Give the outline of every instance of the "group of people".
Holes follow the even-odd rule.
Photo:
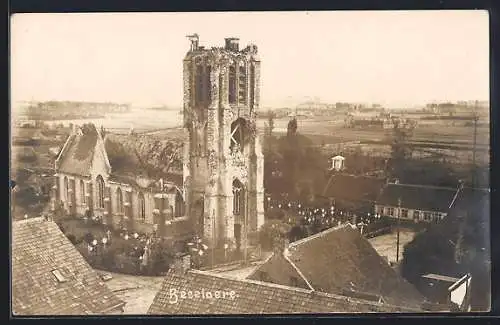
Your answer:
[[[308,205],[298,201],[278,200],[267,198],[268,209],[272,209],[276,211],[280,211],[285,222],[293,225],[316,226],[317,228],[324,229],[348,223],[355,223],[359,228],[363,228],[369,225],[380,221],[381,217],[380,215],[367,212],[362,212],[339,208],[332,204],[324,204]]]

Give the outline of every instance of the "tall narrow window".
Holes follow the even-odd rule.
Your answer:
[[[69,182],[67,177],[65,175],[64,180],[64,189],[65,201],[68,202],[69,200]]]
[[[238,91],[238,102],[241,104],[246,104],[247,92],[246,84],[247,86],[246,80],[247,82],[246,67],[244,66],[240,66],[239,69],[239,77],[238,86],[239,84]]]
[[[204,93],[203,88],[204,75],[203,74],[203,68],[201,64],[200,64],[196,66],[195,83],[195,104],[198,105],[202,104],[203,100]]]
[[[123,197],[122,192],[120,188],[118,188],[117,191],[117,209],[119,213],[123,213],[124,211]]]
[[[230,66],[229,71],[229,99],[228,99],[230,104],[235,104],[237,99],[236,88],[236,69],[234,66]]]
[[[231,149],[237,148],[242,149],[243,149],[243,128],[245,124],[245,120],[241,118],[239,118],[231,124],[231,143],[230,145]]]
[[[250,71],[249,81],[250,83],[250,107],[252,108],[254,107],[255,97],[255,67],[252,65],[251,64]]]
[[[81,204],[86,204],[86,197],[85,188],[85,184],[83,180],[80,180],[80,194]]]
[[[184,203],[182,195],[179,191],[177,191],[175,199],[175,207],[174,216],[177,218],[182,216],[183,214],[183,207]]]
[[[211,92],[211,66],[207,66],[206,69],[206,71],[204,77],[204,89],[205,91],[204,96],[204,100],[206,104],[210,103],[212,95]]]
[[[240,215],[243,213],[244,209],[244,190],[243,186],[240,181],[236,179],[236,180],[233,181],[233,214],[236,215]]]
[[[139,193],[138,197],[138,201],[139,215],[140,220],[144,222],[146,218],[145,203],[144,193]]]
[[[132,198],[132,192],[126,192],[126,194],[129,212],[128,211],[128,216],[129,218],[133,218],[134,216],[133,217]]]
[[[96,180],[97,184],[97,198],[98,208],[104,208],[104,203],[105,187],[103,178],[99,175]]]

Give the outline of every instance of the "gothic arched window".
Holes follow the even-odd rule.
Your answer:
[[[85,188],[85,184],[83,180],[80,180],[80,193],[81,203],[84,204],[86,203],[86,197]]]
[[[144,194],[139,192],[138,199],[139,217],[141,221],[145,221],[146,217],[145,205],[145,201]]]
[[[105,187],[103,178],[99,175],[96,179],[97,185],[97,198],[98,208],[104,208],[104,203]]]
[[[243,184],[238,180],[236,178],[233,182],[232,186],[233,194],[233,214],[236,215],[240,215],[243,213],[244,209],[244,204],[245,196]]]
[[[123,213],[124,211],[123,196],[122,192],[120,188],[118,188],[117,191],[117,209],[119,213]]]

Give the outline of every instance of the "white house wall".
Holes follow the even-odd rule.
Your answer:
[[[431,218],[433,213],[438,213],[439,218],[442,219],[447,215],[447,213],[432,211],[421,210],[411,209],[407,209],[406,208],[402,206],[401,208],[392,206],[389,206],[375,205],[375,213],[382,214],[380,215],[388,216],[393,218],[397,218],[398,209],[405,210],[405,208],[408,212],[407,218],[400,216],[401,219],[408,220],[414,220],[414,215],[415,211],[419,211],[419,216],[418,221],[426,222],[430,222],[429,221],[424,219],[424,213],[431,213]],[[393,208],[394,210],[393,216],[390,216],[389,211],[390,208]]]

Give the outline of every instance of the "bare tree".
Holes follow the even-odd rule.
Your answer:
[[[393,119],[393,126],[391,142],[391,157],[389,163],[389,172],[391,177],[399,178],[404,174],[406,162],[411,158],[412,154],[412,147],[409,141],[413,135],[414,130],[416,125],[411,121],[406,121],[397,119]]]

